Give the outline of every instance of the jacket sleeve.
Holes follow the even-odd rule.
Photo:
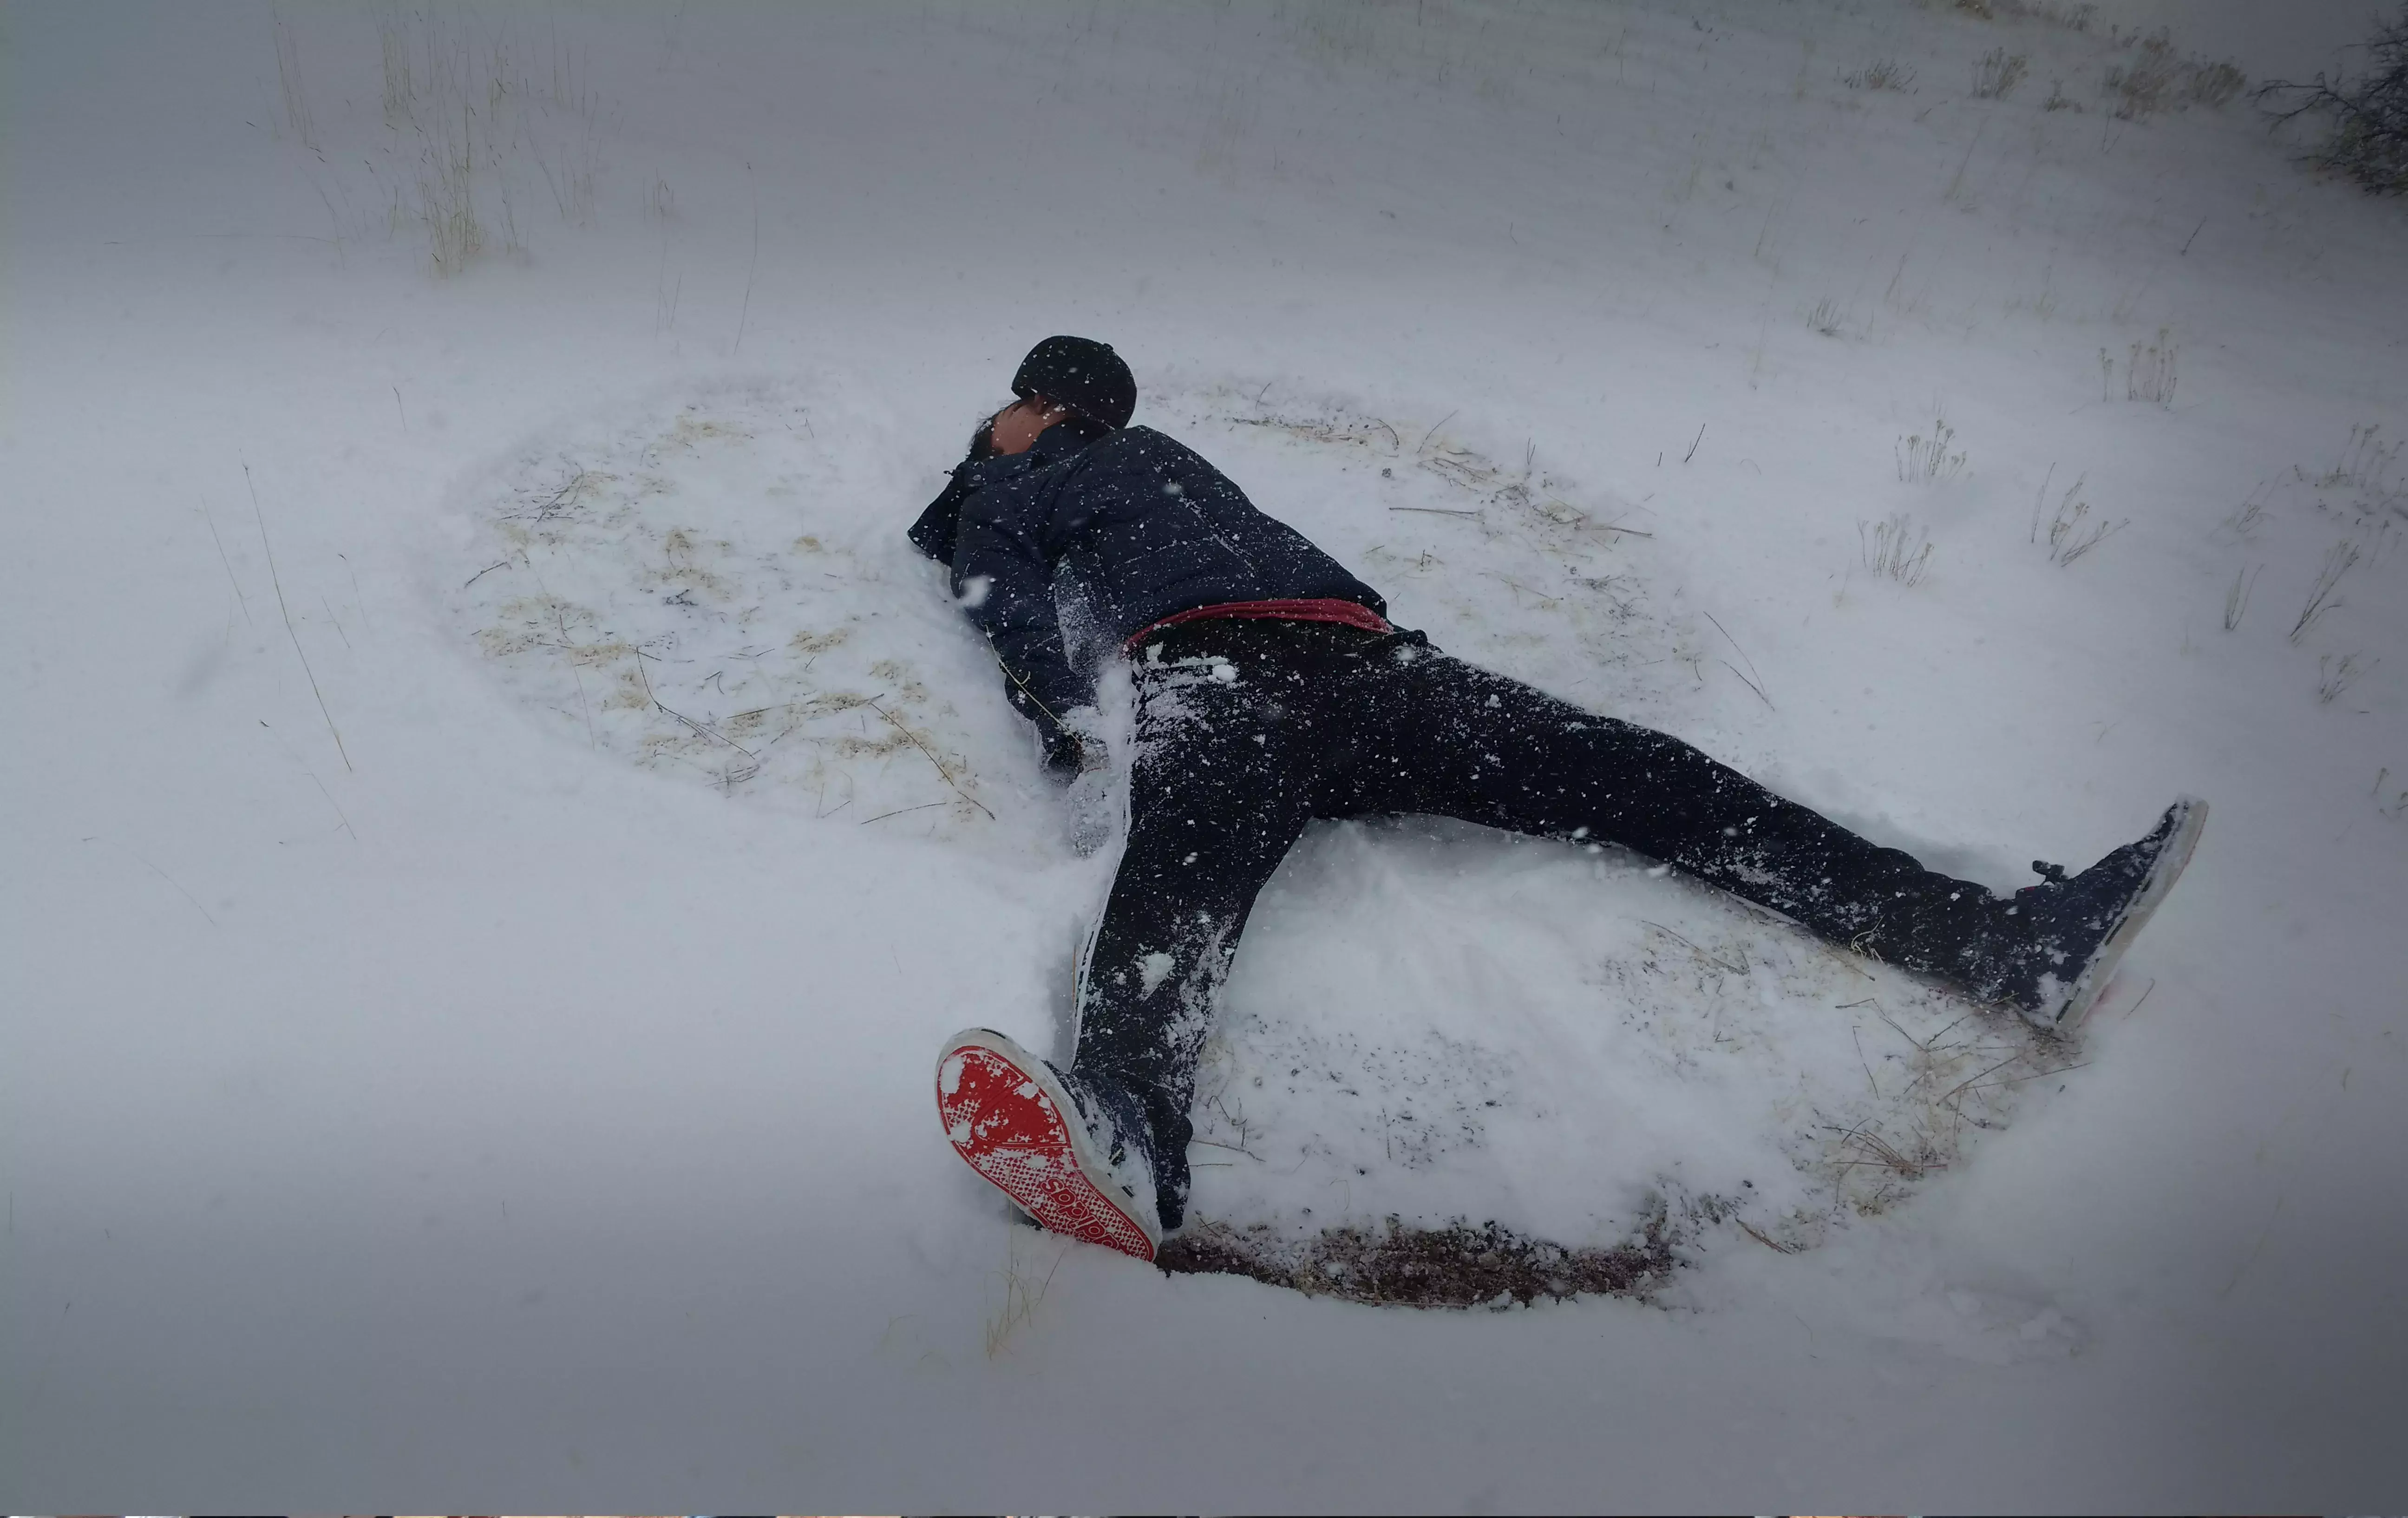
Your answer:
[[[962,465],[956,466],[947,485],[908,531],[909,539],[924,555],[948,565],[953,560],[961,503],[970,488],[966,474],[969,467],[995,456],[988,425],[982,422],[974,434]]]
[[[967,487],[958,470],[941,493],[929,505],[908,531],[909,539],[921,553],[940,563],[950,564],[954,554],[960,508]]]
[[[988,637],[1005,675],[1007,697],[1050,741],[1061,736],[1061,715],[1094,701],[1092,681],[1074,668],[1067,658],[1053,592],[1054,568],[1072,525],[1054,520],[1067,471],[1056,466],[972,484],[961,502],[952,576],[953,592],[973,623]]]

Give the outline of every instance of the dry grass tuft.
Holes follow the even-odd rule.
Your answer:
[[[2195,105],[2218,109],[2238,95],[2246,84],[2246,78],[2233,64],[2179,57],[2173,50],[2169,32],[2162,28],[2137,40],[2132,57],[2105,70],[2101,87],[2115,119],[2136,122],[2164,111],[2184,109]]]
[[[2349,653],[2335,660],[2330,654],[2319,656],[2319,670],[2318,699],[2321,704],[2329,704],[2341,695],[2362,676],[2380,664],[2379,659],[2360,664],[2360,654]]]
[[[2170,329],[2160,327],[2155,342],[2135,341],[2130,347],[2127,368],[2127,398],[2170,407],[2176,390],[2176,346],[2170,338]]]
[[[1024,1251],[1029,1250],[1030,1230],[1016,1225],[1009,1230],[1007,1261],[1002,1272],[1003,1300],[997,1311],[986,1320],[983,1329],[983,1346],[986,1356],[992,1359],[1004,1350],[1016,1330],[1032,1321],[1068,1249],[1067,1242],[1051,1241],[1053,1257],[1041,1276],[1036,1275]]]
[[[1967,462],[1967,454],[1962,451],[1950,452],[1955,437],[1953,427],[1938,415],[1929,435],[1911,434],[1900,439],[1894,449],[1899,480],[1908,483],[1942,483],[1960,474]]]
[[[2257,577],[2262,566],[2244,566],[2237,571],[2232,585],[2228,589],[2222,625],[2227,632],[2236,631],[2244,618],[2247,603]]]
[[[2296,644],[2316,622],[2342,604],[2336,594],[2341,580],[2359,560],[2362,552],[2354,541],[2344,539],[2337,542],[2328,552],[2302,610],[2288,635],[2288,640]]]
[[[1909,514],[1900,512],[1879,523],[1859,523],[1860,551],[1865,566],[1912,589],[1926,576],[1934,547],[1928,539],[1928,531],[1915,523]]]
[[[1973,93],[1977,98],[2004,99],[2019,84],[2028,72],[2028,59],[2025,54],[2009,54],[2004,48],[1993,48],[1985,52],[1973,67]]]
[[[516,39],[507,24],[486,32],[441,9],[409,8],[383,0],[372,11],[380,40],[383,118],[392,138],[386,151],[403,160],[400,180],[385,182],[388,227],[396,232],[414,222],[426,237],[429,260],[439,276],[456,275],[489,251],[521,255],[527,250],[516,214],[523,201],[548,192],[562,220],[585,227],[594,223],[603,140],[611,120],[595,97],[581,53],[553,41],[540,56]]]
[[[1901,64],[1897,59],[1880,59],[1856,71],[1842,76],[1841,81],[1850,90],[1906,92],[1912,85],[1915,76],[1914,68]]]
[[[2028,20],[2057,26],[2078,33],[2087,33],[2094,20],[2099,7],[2085,0],[2070,3],[2066,0],[1988,0],[1995,13],[2016,19]]]
[[[2129,524],[2128,519],[2090,521],[2090,505],[2080,494],[2086,477],[2079,477],[2060,497],[2058,504],[2046,522],[2046,544],[2051,561],[2063,568],[2094,550],[2109,537]],[[2042,519],[2048,485],[2045,480],[2036,499],[2033,525],[2027,540],[2037,542],[2041,539]]]

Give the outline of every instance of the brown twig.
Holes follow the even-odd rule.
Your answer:
[[[2008,1085],[2065,1072],[2086,1066],[2090,1061],[2079,1061],[2022,1075],[2008,1077],[1997,1081],[1984,1081],[1970,1088],[1976,1090]]]
[[[1431,437],[1435,436],[1436,432],[1456,414],[1457,410],[1451,410],[1426,432],[1416,451],[1417,454],[1426,450]]]
[[[176,890],[214,927],[222,926],[205,906],[188,890],[137,851],[98,836],[90,836],[82,838],[84,842],[100,841],[127,852]]]
[[[1768,1248],[1781,1253],[1796,1253],[1800,1246],[1778,1242],[1742,1219],[1733,1219],[1737,1225],[1747,1235]]]
[[[1239,1153],[1260,1162],[1262,1157],[1244,1148],[1240,1145],[1234,1145],[1199,1138],[1193,1138],[1190,1142],[1224,1149],[1230,1152]]]
[[[995,814],[963,789],[950,768],[920,738],[915,732],[886,709],[874,698],[868,698],[866,703],[901,734],[904,738],[927,757],[948,785],[962,798],[976,807],[991,820],[995,820]]]
[[[246,624],[252,625],[252,620],[249,612],[247,600],[232,569],[231,563],[206,503],[204,501],[201,508],[228,575],[240,605]],[[2380,789],[2381,780],[2379,777],[2376,789]]]
[[[859,825],[866,825],[895,816],[947,805],[941,801],[937,801],[894,810],[863,820]]]
[[[1760,683],[1760,675],[1756,672],[1752,661],[1711,612],[1705,612],[1707,619],[1713,624],[1726,639],[1748,665],[1749,674],[1743,675],[1734,666],[1730,666],[1727,661],[1720,661],[1754,691],[1767,705],[1769,709],[1776,709]]]
[[[281,589],[253,480],[246,460],[242,465],[263,542],[284,623],[321,710],[348,772],[352,770],[345,747],[297,637]]]
[[[2136,1013],[2153,992],[2156,981],[2153,978],[2141,996],[2124,1015],[2124,1019],[2128,1019]]]
[[[1989,1067],[1962,1081],[1940,1097],[1933,1105],[1943,1105],[1956,1095],[1989,1074],[2024,1056],[2021,1052],[2017,1052]]]
[[[1748,973],[1748,968],[1743,960],[1736,966],[1709,954],[1685,938],[1670,929],[1648,920],[1640,920],[1644,925],[1654,928],[1684,946],[1701,962],[1732,974],[1743,975]]]
[[[660,702],[649,683],[649,678],[642,662],[643,656],[638,650],[638,668],[648,697],[656,709],[681,722],[693,731],[734,749],[758,763],[757,756],[750,750],[721,734],[708,724],[700,723],[689,718]]]
[[[745,165],[752,199],[752,250],[739,319],[731,353],[739,353],[746,319],[749,315],[749,301],[757,266],[760,222],[758,211],[757,186],[752,175],[752,166],[748,161]]]

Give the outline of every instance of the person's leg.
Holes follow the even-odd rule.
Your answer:
[[[1082,956],[1077,994],[1078,1036],[1073,1072],[1082,1080],[1113,1085],[1141,1104],[1151,1133],[1162,1228],[1175,1230],[1183,1213],[1196,1070],[1212,1010],[1253,901],[1312,816],[1314,759],[1332,727],[1306,676],[1290,662],[1262,655],[1262,637],[1240,631],[1221,638],[1199,623],[1168,644],[1160,660],[1139,665],[1135,759],[1131,768],[1129,833],[1109,901]]]
[[[1950,976],[1985,995],[1985,946],[2000,904],[1987,889],[1926,869],[1908,853],[1875,845],[1664,733],[1587,712],[1526,685],[1404,638],[1367,646],[1361,679],[1349,682],[1353,723],[1370,740],[1352,801],[1354,810],[1443,814],[1528,834],[1623,845],[1783,914],[1834,942],[1907,967]]]

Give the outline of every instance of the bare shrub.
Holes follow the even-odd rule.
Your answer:
[[[1810,329],[1827,337],[1836,337],[1841,336],[1846,318],[1845,310],[1827,295],[1820,299],[1807,314],[1805,320]]]
[[[2170,406],[2176,389],[2176,347],[2171,339],[2169,329],[2160,328],[2154,343],[2134,342],[2130,348],[2127,370],[2127,399],[2146,401],[2162,406]]]
[[[2246,85],[2246,76],[2236,66],[2229,62],[2219,61],[2199,66],[2185,84],[2188,102],[2217,110],[2235,98]]]
[[[2178,65],[2166,50],[2144,48],[2140,57],[2129,63],[2109,66],[2102,81],[2102,92],[2113,101],[2112,113],[2117,120],[2139,121],[2164,108],[2172,99]]]
[[[1915,71],[1893,59],[1880,59],[1855,72],[1842,77],[1842,81],[1848,89],[1865,91],[1906,91],[1913,82]]]
[[[2070,109],[2079,114],[2084,108],[2078,102],[2064,94],[2061,80],[2053,80],[2051,93],[2043,103],[2043,109],[2051,113]]]
[[[2232,64],[2181,57],[2174,52],[2169,33],[2162,28],[2138,40],[2134,55],[2124,63],[2109,65],[2102,81],[2102,92],[2112,102],[2112,113],[2119,120],[2139,121],[2162,111],[2182,109],[2197,104],[2216,109],[2237,95],[2247,82],[2244,75]]]
[[[2329,120],[2329,134],[2310,161],[2350,177],[2371,194],[2408,194],[2408,4],[2403,4],[2398,19],[2378,28],[2372,40],[2359,46],[2369,56],[2364,73],[2329,79],[2321,71],[2307,84],[2271,80],[2255,93],[2279,123],[2309,112]]]
[[[2013,18],[2036,21],[2081,33],[2088,32],[2098,7],[2093,3],[2068,3],[2064,0],[1989,0],[1996,13]]]
[[[1926,576],[1934,547],[1928,540],[1928,530],[1917,525],[1908,513],[1897,513],[1879,524],[1859,523],[1860,551],[1866,567],[1892,579],[1912,589]]]
[[[1894,449],[1899,480],[1910,483],[1938,483],[1946,481],[1961,472],[1968,459],[1964,451],[1948,451],[1956,435],[1942,416],[1937,416],[1930,435],[1911,434],[1900,439]]]
[[[2027,75],[2028,61],[2025,54],[2010,54],[2002,48],[1993,48],[1984,53],[1973,68],[1973,93],[1978,98],[2005,98]]]

